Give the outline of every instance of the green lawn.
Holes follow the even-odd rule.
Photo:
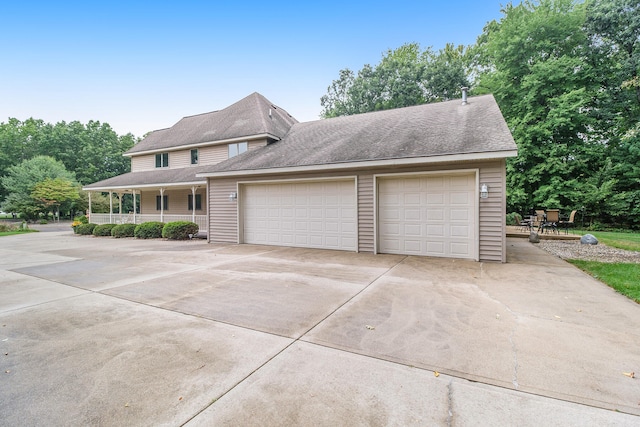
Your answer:
[[[633,251],[640,251],[640,233],[624,232],[604,232],[576,230],[577,233],[582,235],[587,234],[593,234],[599,241],[608,246]]]
[[[639,303],[640,303],[640,264],[624,263],[604,263],[592,261],[574,260],[569,260],[569,262],[616,290],[618,292]]]
[[[604,263],[593,261],[569,260],[569,262],[616,290],[618,292],[639,303],[640,303],[640,264],[628,263]],[[591,232],[576,230],[579,234],[593,234],[599,241],[599,242],[608,246],[621,249],[640,252],[640,233],[616,232]]]

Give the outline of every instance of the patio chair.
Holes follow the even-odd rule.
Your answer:
[[[575,225],[575,221],[574,223],[576,212],[577,214],[577,210],[573,210],[570,214],[569,219],[565,221],[566,220],[559,221],[559,226],[565,229],[565,234],[568,234],[568,231],[569,227],[574,227]]]
[[[553,232],[557,233],[557,227],[559,220],[559,209],[549,209],[545,211],[546,217],[541,227],[543,233],[549,229]]]
[[[545,218],[545,211],[543,210],[535,210],[535,216],[532,223],[532,228],[537,228],[539,232],[540,231],[541,231]]]
[[[517,226],[521,231],[530,231],[532,226],[532,224],[530,220],[524,220],[520,215],[516,213],[514,216]]]

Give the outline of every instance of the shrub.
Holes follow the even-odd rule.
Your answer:
[[[137,226],[136,224],[130,224],[120,224],[116,226],[111,229],[111,236],[116,237],[114,238],[134,237],[135,230]]]
[[[118,224],[100,224],[95,227],[93,231],[93,235],[96,236],[111,236],[111,230]]]
[[[8,222],[0,222],[0,232],[7,232],[14,231],[18,230],[18,226],[15,225],[15,224]]]
[[[150,221],[140,224],[135,228],[134,233],[134,237],[144,239],[157,238],[162,238],[162,230],[164,226],[163,222]]]
[[[190,233],[192,236],[197,234],[199,229],[198,225],[192,222],[184,221],[176,221],[174,222],[170,222],[165,225],[162,231],[162,237],[175,240],[180,240],[189,239]]]
[[[92,235],[94,229],[97,225],[93,223],[89,223],[85,224],[81,224],[76,227],[75,228],[76,233],[80,235]]]
[[[506,216],[506,225],[518,225],[515,217],[516,215],[516,213],[512,212],[513,213],[508,213]]]
[[[89,222],[87,217],[84,215],[80,215],[80,216],[75,217],[74,216],[73,221],[76,222],[83,224],[87,224]]]

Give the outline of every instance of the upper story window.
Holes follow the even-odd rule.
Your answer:
[[[191,164],[194,165],[198,164],[198,149],[193,149],[190,151],[191,159]]]
[[[156,168],[160,168],[169,167],[169,161],[168,157],[169,157],[168,153],[159,153],[155,155],[155,166]]]
[[[246,142],[243,142],[239,143],[233,143],[228,145],[228,158],[231,158],[243,153],[247,151],[248,147],[248,143]]]

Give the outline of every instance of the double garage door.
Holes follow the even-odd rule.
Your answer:
[[[394,176],[377,178],[377,228],[377,253],[404,254],[476,259],[478,247],[476,232],[476,182],[475,173],[446,175]],[[246,184],[241,187],[241,205],[242,241],[246,243],[358,251],[358,217],[357,194],[355,178],[336,181],[284,182],[280,183]]]
[[[244,185],[241,191],[243,208],[242,212],[243,238],[244,243],[331,249],[357,251],[357,212],[355,179],[339,181],[292,182]]]

